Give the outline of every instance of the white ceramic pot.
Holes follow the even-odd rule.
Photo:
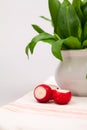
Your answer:
[[[58,85],[63,89],[67,89],[71,90],[72,94],[78,96],[87,96],[87,50],[85,49],[83,50],[67,50],[62,51],[63,61],[64,62],[60,62],[60,64],[56,70],[55,77],[55,79]]]

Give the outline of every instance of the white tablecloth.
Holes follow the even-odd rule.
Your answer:
[[[33,95],[33,91],[31,92],[30,92],[21,98],[15,101],[1,107],[0,110],[0,130],[87,130],[87,97],[75,97],[73,96],[70,103],[67,105],[58,105],[51,101],[48,103],[42,103],[44,104],[39,103],[34,99]],[[52,77],[48,80],[51,81],[48,83],[52,83]],[[46,81],[47,83],[49,82],[47,81]]]

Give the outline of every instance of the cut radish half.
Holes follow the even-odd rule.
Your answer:
[[[56,91],[58,91],[56,90],[60,88],[56,85],[50,84],[48,85],[51,87],[52,91],[52,95],[50,99],[51,100],[53,100],[53,92]]]
[[[70,101],[72,96],[71,91],[67,90],[58,89],[54,91],[53,92],[53,98],[55,102],[55,103],[63,105],[64,104],[68,104]]]
[[[37,101],[43,103],[45,103],[49,101],[52,95],[52,90],[50,86],[45,84],[40,84],[42,85],[37,85],[39,86],[35,87],[34,92],[34,96]]]

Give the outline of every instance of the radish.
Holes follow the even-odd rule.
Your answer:
[[[72,96],[71,91],[67,90],[57,89],[54,91],[53,92],[53,99],[55,103],[63,105],[66,104],[68,104],[71,99]]]
[[[52,95],[50,99],[51,100],[53,100],[53,96],[54,90],[55,92],[58,88],[59,90],[59,87],[55,85],[51,84],[49,84],[52,90]]]
[[[34,92],[34,96],[37,101],[41,103],[45,103],[49,101],[51,99],[52,95],[52,90],[50,86],[45,84],[42,84],[38,85],[36,88],[35,86]]]

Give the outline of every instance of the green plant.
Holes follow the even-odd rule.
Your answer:
[[[41,17],[44,19],[50,21],[51,25],[52,23],[53,30],[53,34],[50,34],[46,32],[37,25],[32,25],[33,29],[38,32],[38,35],[33,38],[32,39],[26,47],[25,51],[28,56],[28,54],[29,50],[32,55],[34,50],[34,49],[37,43],[40,41],[48,43],[51,45],[51,50],[53,55],[57,58],[61,60],[63,60],[61,52],[61,50],[74,49],[83,49],[87,48],[87,0],[82,0],[84,1],[78,0],[73,0],[72,3],[67,0],[64,0],[62,3],[58,0],[48,0],[48,5],[50,13],[51,19],[51,20],[43,16]]]

